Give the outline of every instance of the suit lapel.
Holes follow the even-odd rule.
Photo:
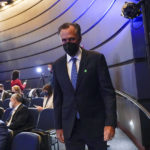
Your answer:
[[[80,64],[79,70],[77,78],[77,84],[75,92],[77,90],[81,82],[81,80],[83,77],[85,72],[84,72],[86,68],[87,64],[87,53],[83,48],[82,50],[82,54]],[[67,67],[66,56],[65,54],[63,61],[62,65],[64,65],[62,67],[63,71],[62,69],[63,74],[62,72],[63,76],[63,79],[65,80],[67,81],[65,81],[67,85],[71,88],[73,89],[71,90],[74,90],[73,86],[69,77]]]
[[[83,77],[85,72],[83,71],[86,71],[87,61],[87,53],[83,48],[82,50],[82,54],[80,64],[78,75],[77,79],[77,83],[76,90],[78,89],[81,82],[81,80]]]
[[[63,68],[62,73],[64,77],[62,78],[66,81],[64,82],[70,87],[68,88],[72,88],[74,90],[73,86],[69,77],[67,67],[67,62],[66,58],[67,59],[65,54],[65,57],[64,57],[62,65],[63,65],[62,68],[62,70]]]
[[[22,109],[23,105],[22,103],[17,109],[14,114],[13,117],[14,120],[15,116],[18,112],[19,111]]]
[[[4,90],[3,90],[1,95],[1,99],[4,100]]]

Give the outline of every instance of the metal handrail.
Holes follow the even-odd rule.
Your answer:
[[[144,113],[148,118],[149,120],[150,118],[150,112],[139,103],[138,104],[137,100],[122,92],[118,90],[115,90],[116,94],[127,99],[135,105],[143,112],[144,112]]]

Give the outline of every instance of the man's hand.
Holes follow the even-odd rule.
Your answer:
[[[104,129],[104,141],[107,141],[112,139],[115,133],[115,129],[111,126],[105,126]]]
[[[57,131],[56,129],[56,135],[60,142],[64,143],[64,139],[63,130],[62,129],[58,129]]]

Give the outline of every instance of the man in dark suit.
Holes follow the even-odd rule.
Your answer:
[[[96,52],[87,51],[80,47],[81,37],[81,30],[79,25],[74,23],[66,23],[59,27],[59,32],[66,55],[57,60],[54,64],[54,106],[56,126],[56,133],[58,138],[61,142],[65,142],[66,148],[68,150],[85,150],[85,144],[87,145],[89,150],[107,150],[106,141],[112,139],[115,133],[116,121],[116,102],[115,93],[111,81],[107,66],[105,59],[103,55]]]
[[[25,105],[22,104],[23,100],[22,96],[20,94],[16,93],[17,94],[13,94],[10,99],[10,104],[9,104],[12,109],[13,107],[13,109],[9,118],[7,121],[7,125],[9,129],[13,130],[13,132],[15,135],[20,132],[25,131],[27,131],[33,128],[33,119],[28,109]]]
[[[4,89],[4,85],[2,84],[0,84],[0,100],[3,101],[8,98],[10,98],[10,94],[6,91]]]

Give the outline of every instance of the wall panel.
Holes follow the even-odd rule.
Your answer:
[[[33,1],[29,0],[24,0],[19,3],[10,7],[9,9],[1,10],[0,11],[1,15],[0,16],[0,22],[2,22],[14,17],[14,16],[18,16],[17,15],[22,13],[26,11],[27,11],[27,10],[32,8],[32,6],[34,6],[40,2],[44,0],[31,0]]]
[[[116,64],[130,60],[134,58],[133,53],[132,38],[130,30],[131,29],[130,27],[130,23],[129,25],[125,27],[123,31],[119,33],[116,37],[105,44],[99,48],[98,48],[95,50],[105,54],[105,56],[107,60],[108,65],[111,65]]]
[[[44,9],[47,9],[54,4],[57,0],[42,0],[44,1],[40,1],[40,3],[31,9],[30,8],[27,12],[26,10],[25,12],[18,15],[5,21],[1,22],[1,27],[0,32],[4,32],[5,30],[9,30],[11,28],[17,27],[25,22],[26,22],[33,19],[34,18],[40,14],[46,10]],[[23,2],[22,4],[21,2],[23,8],[24,5]],[[14,8],[14,12],[15,10],[17,8]],[[30,4],[29,0],[28,1]],[[9,13],[9,10],[8,11]]]

